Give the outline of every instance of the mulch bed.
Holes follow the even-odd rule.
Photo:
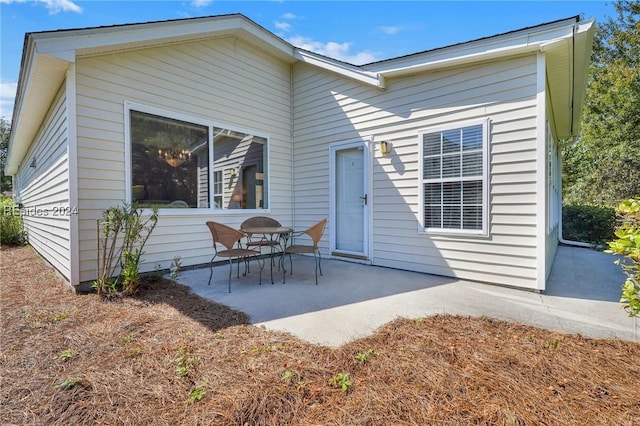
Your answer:
[[[245,425],[402,425],[452,424],[640,425],[640,343],[614,339],[598,340],[485,318],[442,315],[412,319],[398,319],[380,328],[372,335],[336,348],[318,346],[288,335],[249,325],[247,315],[193,294],[188,288],[164,279],[144,283],[136,297],[104,302],[95,294],[75,295],[31,248],[1,248],[0,282],[1,352],[0,424]]]

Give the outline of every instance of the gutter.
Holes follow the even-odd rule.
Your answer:
[[[576,67],[575,62],[575,39],[579,29],[580,21],[574,25],[574,34],[572,38],[572,70],[571,101],[571,110],[570,133],[574,137],[574,111],[575,107],[574,103],[575,101],[574,97],[575,89],[575,71]],[[568,240],[563,237],[563,212],[562,203],[560,203],[559,225],[558,236],[559,242],[566,245],[587,248],[592,248],[593,244],[578,241]],[[562,185],[560,185],[560,198],[562,201]]]

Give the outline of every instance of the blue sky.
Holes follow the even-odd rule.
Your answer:
[[[31,32],[174,19],[232,13],[241,13],[294,45],[355,64],[360,64],[444,46],[578,15],[602,22],[608,16],[616,16],[612,2],[598,1],[393,1],[259,1],[164,0],[133,1],[19,0],[0,0],[0,116],[10,120],[16,90],[25,32]]]

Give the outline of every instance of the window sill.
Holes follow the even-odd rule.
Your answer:
[[[216,215],[220,216],[225,215],[243,215],[270,214],[270,209],[230,209],[226,210],[207,208],[159,208],[158,210],[160,215],[165,216],[193,216]],[[153,211],[149,208],[142,208],[142,214],[149,214]]]
[[[419,228],[418,232],[419,234],[437,237],[464,238],[471,238],[488,239],[490,235],[486,232],[482,231],[458,230],[436,229],[431,229]]]

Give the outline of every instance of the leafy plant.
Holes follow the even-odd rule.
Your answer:
[[[205,396],[206,392],[206,387],[208,387],[210,383],[211,382],[207,379],[206,378],[202,384],[195,387],[190,393],[188,400],[191,403],[195,403],[200,401]]]
[[[93,285],[99,295],[112,297],[133,295],[137,290],[140,280],[139,267],[142,257],[144,246],[156,225],[158,220],[158,209],[154,208],[148,217],[143,218],[141,209],[134,205],[125,204],[118,207],[112,207],[103,212],[103,217],[99,224],[98,250],[99,254],[99,275]]]
[[[281,378],[283,380],[287,380],[293,377],[293,372],[290,370],[285,370]]]
[[[59,383],[53,386],[57,389],[68,390],[74,389],[72,388],[76,387],[79,383],[81,379],[75,378],[66,378],[66,379]]]
[[[347,392],[350,387],[351,387],[352,383],[350,379],[349,373],[338,373],[329,379],[329,384],[334,387],[340,388],[342,392]]]
[[[357,360],[363,363],[367,362],[372,356],[375,357],[379,356],[379,352],[375,350],[372,349],[368,349],[368,350],[360,352],[355,356],[356,360]]]
[[[0,199],[0,243],[3,245],[20,245],[24,243],[24,237],[20,212],[17,206],[10,197],[2,196]]]
[[[64,311],[62,312],[50,315],[48,319],[49,319],[50,322],[57,322],[67,318],[71,315],[71,312],[67,311]]]
[[[624,308],[631,318],[640,315],[640,197],[626,200],[620,203],[616,210],[620,223],[615,232],[616,239],[608,243],[610,248],[606,252],[625,256],[622,260],[616,260],[616,264],[620,265],[627,276],[626,280],[622,287],[622,293],[620,302],[624,304]]]
[[[73,355],[71,349],[66,349],[59,355],[59,359],[66,361],[73,357],[71,356]]]
[[[185,344],[181,344],[178,348],[178,354],[177,358],[173,361],[176,366],[175,369],[176,373],[181,376],[185,376],[189,374],[197,358],[190,356],[188,346]]]
[[[170,267],[171,279],[176,279],[179,275],[182,268],[181,261],[181,257],[179,256],[175,256]]]
[[[554,351],[558,349],[559,343],[560,342],[558,338],[554,338],[556,339],[550,340],[547,344],[546,349],[550,351]]]
[[[122,342],[123,345],[127,345],[135,341],[139,336],[139,332],[135,331],[132,331],[125,336]]]

